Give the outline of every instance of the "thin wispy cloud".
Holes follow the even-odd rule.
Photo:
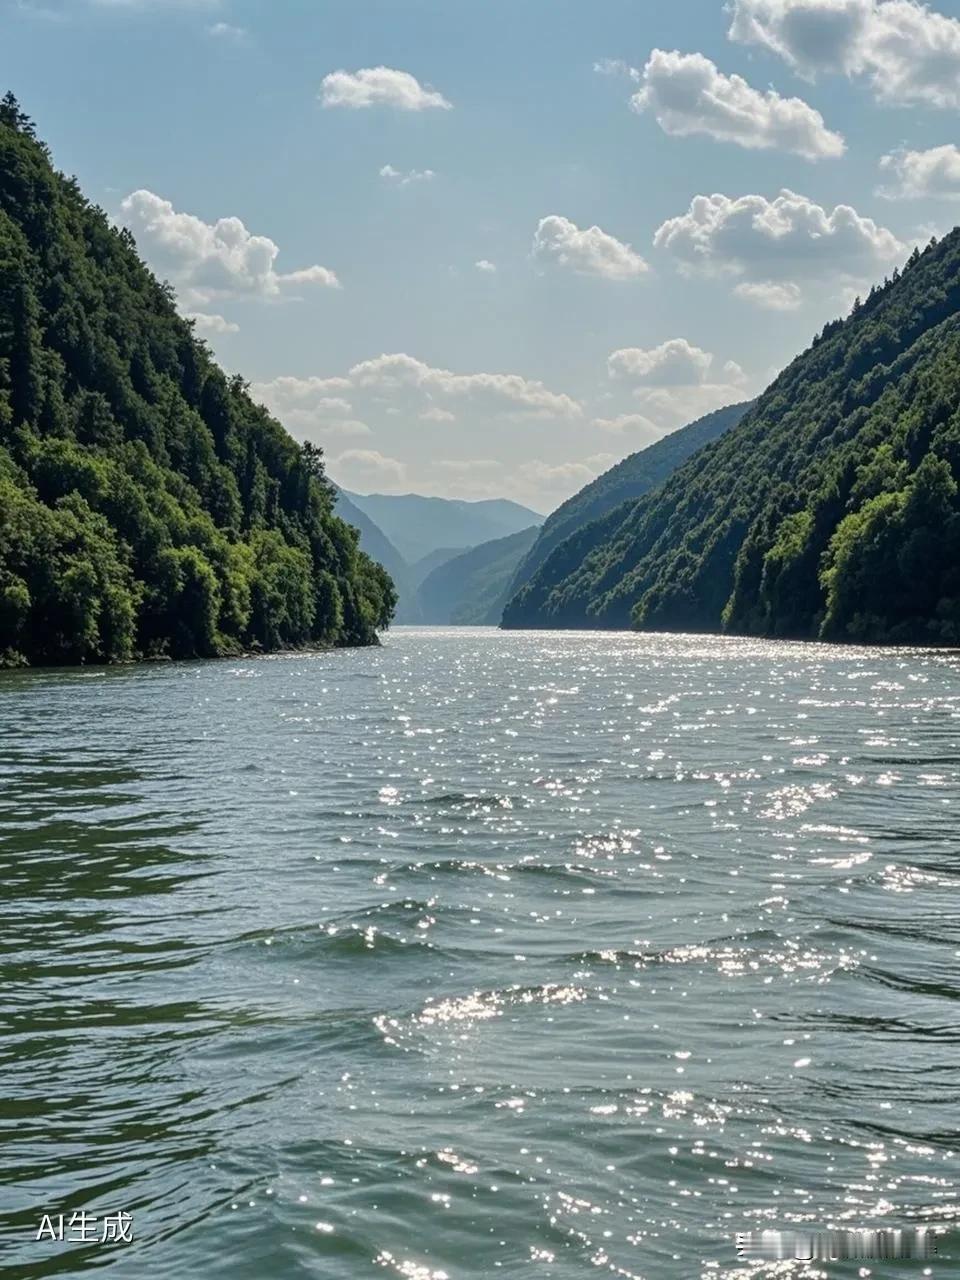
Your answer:
[[[208,26],[207,32],[213,39],[227,43],[238,44],[246,43],[250,37],[249,31],[245,28],[228,22],[221,21]]]
[[[400,170],[387,163],[379,171],[379,176],[386,182],[392,185],[403,186],[432,181],[436,175],[432,169],[426,169],[422,170],[412,169],[406,171]]]

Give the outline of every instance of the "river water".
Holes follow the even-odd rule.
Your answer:
[[[0,1171],[0,1275],[73,1277],[99,1270],[143,1280],[345,1278],[740,1280],[748,1276],[956,1275],[950,1261],[802,1266],[737,1262],[734,1233],[766,1227],[951,1225],[960,1213],[960,655],[687,637],[398,628],[379,650],[0,676]],[[133,1244],[83,1239],[120,1211],[132,1215]],[[44,1215],[80,1215],[62,1242],[36,1236]]]

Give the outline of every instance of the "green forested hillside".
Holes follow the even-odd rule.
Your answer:
[[[138,656],[216,655],[243,647],[372,643],[391,617],[395,592],[385,571],[358,551],[354,532],[332,514],[332,496],[317,449],[298,446],[275,420],[251,400],[241,378],[227,378],[175,308],[172,290],[155,279],[139,259],[133,240],[85,200],[76,182],[55,172],[30,123],[9,94],[0,107],[0,662],[65,663],[126,660]]]
[[[646,448],[630,455],[576,493],[553,512],[543,524],[538,538],[519,566],[509,594],[513,595],[529,581],[556,547],[583,526],[603,516],[629,499],[635,499],[657,487],[683,462],[704,445],[717,438],[737,423],[749,408],[749,401],[719,409],[667,435]]]
[[[441,564],[426,577],[419,590],[419,600],[423,620],[429,623],[463,625],[496,625],[499,621],[519,562],[532,546],[540,529],[535,525],[517,533],[481,544]]]
[[[560,546],[505,611],[505,626],[626,626],[669,630],[721,630],[753,634],[884,642],[960,643],[960,234],[959,230],[913,255],[907,268],[855,306],[850,318],[828,324],[814,344],[782,373],[734,429],[692,457],[655,492],[623,507]]]

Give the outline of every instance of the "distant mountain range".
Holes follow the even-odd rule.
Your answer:
[[[442,563],[425,578],[419,589],[419,597],[422,619],[425,623],[443,623],[457,625],[498,625],[519,563],[532,547],[540,531],[539,526],[534,525],[517,533],[484,543]]]
[[[402,624],[461,625],[499,625],[508,604],[511,618],[518,616],[513,602],[528,599],[527,584],[535,591],[539,573],[561,545],[575,546],[578,534],[615,510],[658,487],[694,453],[735,426],[751,406],[747,402],[722,408],[628,456],[566,501],[547,518],[506,499],[469,502],[413,495],[362,495],[340,490],[336,512],[361,531],[361,547],[388,569],[399,592],[396,621]]]
[[[428,578],[433,571],[458,557],[472,548],[465,546],[460,547],[440,547],[424,556],[410,566],[410,574],[414,587],[419,590],[424,580]]]
[[[361,548],[387,568],[398,591],[396,623],[446,622],[473,620],[478,611],[486,619],[492,602],[505,598],[518,563],[532,543],[544,516],[510,500],[493,499],[473,502],[416,495],[362,495],[338,489],[335,510],[339,516],[359,530]],[[437,572],[466,554],[474,556],[469,562],[470,579],[456,573],[436,578]],[[475,608],[470,600],[474,591],[482,593],[483,608]],[[428,581],[427,609],[421,597]],[[488,545],[494,549],[488,554],[481,549]]]
[[[364,495],[347,492],[348,499],[374,522],[410,565],[442,548],[466,549],[511,534],[543,521],[542,515],[514,502],[503,499],[469,501],[423,496],[415,494],[395,495],[374,494]]]

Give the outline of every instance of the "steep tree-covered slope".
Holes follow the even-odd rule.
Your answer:
[[[423,620],[429,623],[465,625],[496,625],[499,621],[518,564],[533,544],[540,529],[535,525],[517,533],[482,544],[442,564],[429,575],[420,586],[419,599]]]
[[[374,521],[411,565],[440,548],[469,548],[490,540],[508,535],[542,522],[542,515],[507,499],[491,499],[472,501],[431,497],[415,494],[392,495],[388,494],[359,495],[351,492],[348,498]]]
[[[911,257],[907,269],[876,290],[846,320],[833,322],[774,382],[736,427],[692,457],[655,492],[625,505],[562,543],[505,610],[504,626],[627,626],[666,630],[728,630],[739,633],[879,642],[960,643],[960,229]]]
[[[226,378],[175,307],[171,289],[157,281],[141,262],[131,236],[85,200],[75,181],[55,172],[30,123],[9,94],[0,107],[0,662],[64,663],[125,660],[139,655],[206,656],[256,646],[370,644],[390,618],[395,592],[385,571],[358,551],[356,535],[332,513],[333,499],[317,449],[299,447],[249,395],[241,378]]]
[[[657,487],[683,462],[704,445],[717,438],[739,422],[750,406],[748,401],[719,409],[669,434],[644,449],[630,455],[576,493],[553,512],[542,525],[539,537],[518,568],[510,592],[511,597],[530,580],[556,547],[583,526],[603,516],[629,499],[636,499]]]

